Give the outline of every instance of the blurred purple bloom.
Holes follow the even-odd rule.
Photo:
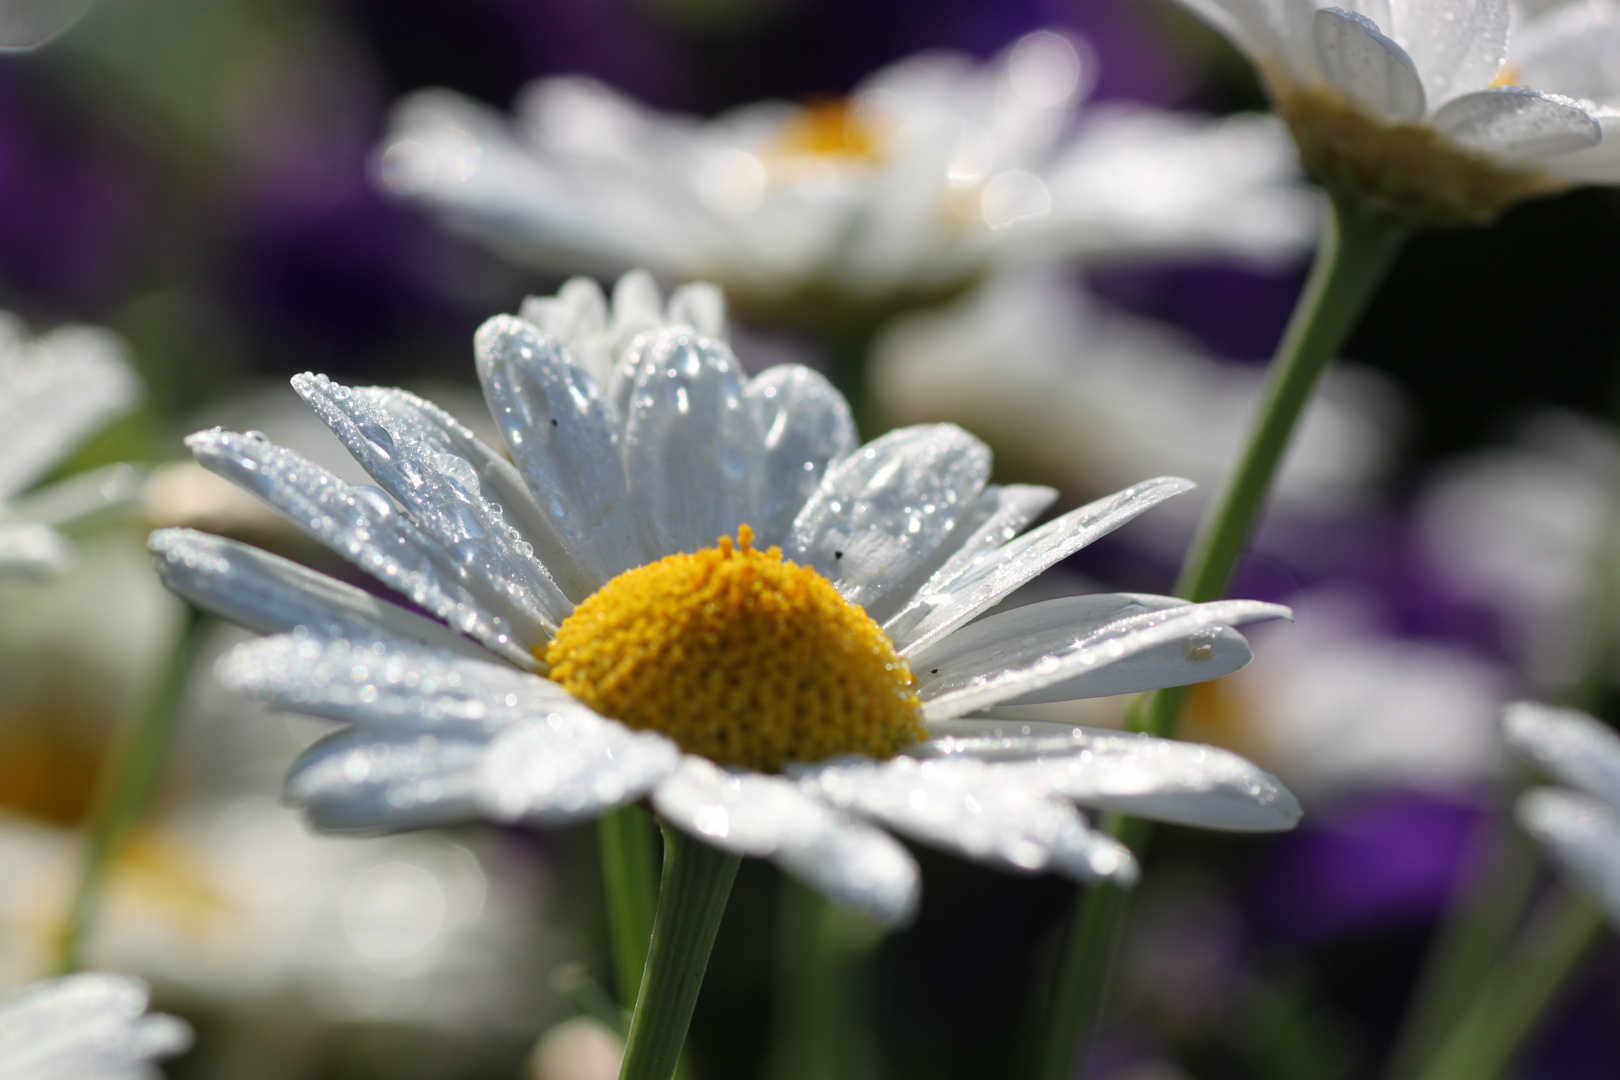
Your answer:
[[[1476,834],[1487,821],[1481,803],[1463,796],[1404,790],[1389,790],[1348,799],[1338,807],[1308,816],[1299,829],[1275,842],[1251,884],[1258,925],[1277,937],[1312,945],[1348,934],[1436,918],[1450,900],[1461,873],[1470,865]]]

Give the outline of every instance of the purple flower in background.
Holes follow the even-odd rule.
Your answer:
[[[1251,884],[1256,924],[1275,936],[1312,945],[1345,935],[1399,924],[1431,920],[1446,906],[1462,874],[1468,870],[1476,836],[1487,821],[1482,802],[1464,795],[1396,789],[1360,795],[1309,816],[1298,830],[1274,843]]]
[[[0,66],[0,283],[51,308],[96,309],[113,303],[130,284],[146,198],[143,164],[125,147],[110,145],[38,92],[24,71]]]

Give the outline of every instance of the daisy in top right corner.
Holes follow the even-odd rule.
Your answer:
[[[1587,183],[1620,183],[1620,11],[1620,2],[1593,0],[1527,5],[1501,0],[1343,0],[1337,5],[1309,0],[1180,0],[1227,35],[1256,65],[1277,111],[1295,135],[1306,171],[1325,187],[1420,228],[1488,223],[1520,201]]]

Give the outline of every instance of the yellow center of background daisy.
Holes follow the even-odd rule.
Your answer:
[[[847,753],[886,759],[922,734],[914,678],[880,628],[861,608],[844,600],[831,583],[813,570],[782,559],[780,549],[754,550],[750,526],[741,526],[736,543],[723,536],[716,547],[671,556],[617,576],[578,606],[543,652],[552,678],[596,711],[634,728],[661,731],[686,751],[726,764],[773,772],[790,762],[811,762]]]

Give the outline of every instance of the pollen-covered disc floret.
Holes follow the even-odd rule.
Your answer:
[[[636,728],[660,731],[688,751],[722,763],[775,772],[790,762],[812,762],[848,753],[886,759],[923,734],[914,678],[878,625],[859,607],[844,600],[829,581],[813,570],[782,559],[780,549],[754,550],[750,527],[743,525],[736,541],[721,536],[716,547],[671,556],[618,575],[576,608],[544,652],[551,677],[598,712]]]

